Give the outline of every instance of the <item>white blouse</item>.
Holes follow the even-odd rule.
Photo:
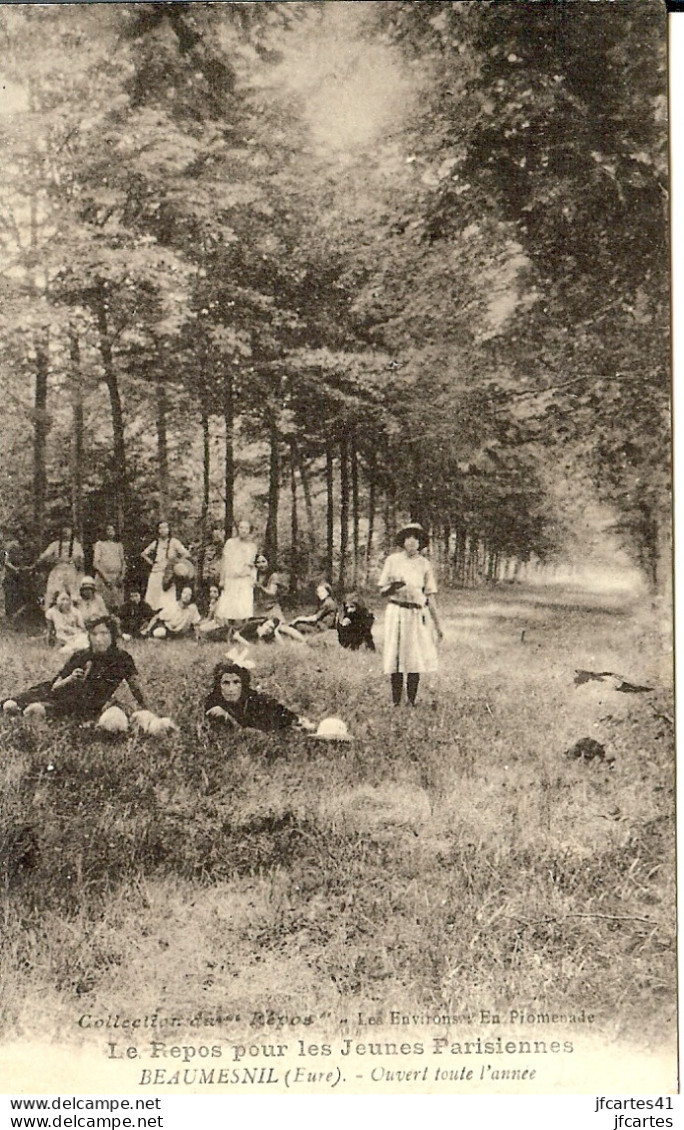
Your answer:
[[[389,556],[386,560],[378,583],[381,588],[397,581],[403,582],[403,586],[390,595],[389,599],[395,603],[425,606],[427,597],[437,593],[437,588],[432,567],[429,561],[419,554],[411,557],[403,550]]]

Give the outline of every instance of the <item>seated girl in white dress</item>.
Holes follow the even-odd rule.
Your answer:
[[[142,632],[142,636],[150,636],[155,639],[178,638],[193,634],[202,619],[194,599],[193,589],[189,586],[185,586],[182,590],[178,600],[159,611]]]

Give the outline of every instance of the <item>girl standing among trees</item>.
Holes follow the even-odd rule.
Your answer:
[[[220,623],[243,622],[253,617],[253,587],[255,576],[256,545],[251,539],[251,523],[242,519],[238,524],[236,537],[229,538],[225,544],[222,555],[220,577],[221,594],[215,610],[215,618]]]
[[[93,549],[93,570],[97,584],[98,591],[104,599],[109,611],[118,611],[122,606],[124,597],[123,586],[126,570],[125,554],[122,543],[118,540],[115,528],[112,524],[108,524],[105,529],[104,538],[95,542]]]
[[[158,523],[156,540],[146,547],[141,554],[142,559],[151,567],[145,595],[145,602],[155,612],[176,603],[177,596],[175,584],[171,583],[167,589],[164,588],[164,577],[168,566],[173,566],[176,562],[189,558],[189,552],[178,539],[172,536],[168,522],[163,520]]]
[[[58,592],[68,591],[74,600],[79,596],[79,579],[84,569],[84,553],[82,545],[75,537],[71,526],[67,524],[62,527],[59,538],[50,543],[33,565],[48,564],[52,566],[48,576],[44,604],[45,611],[51,607]]]
[[[4,573],[3,584],[6,619],[12,620],[31,601],[31,585],[26,575],[31,568],[25,564],[26,558],[23,550],[16,538],[10,538],[6,543],[4,554]]]
[[[399,706],[402,699],[404,676],[406,674],[407,705],[415,706],[421,672],[437,671],[438,663],[433,628],[441,641],[443,635],[433,601],[437,590],[431,564],[419,552],[427,546],[427,536],[420,524],[412,523],[400,530],[396,540],[401,549],[387,558],[379,582],[381,594],[389,599],[385,616],[383,670],[390,675],[393,706]]]

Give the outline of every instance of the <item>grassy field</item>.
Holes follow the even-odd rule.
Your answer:
[[[354,744],[333,747],[301,736],[208,735],[200,724],[201,706],[220,645],[130,644],[153,707],[180,722],[179,735],[108,742],[66,726],[50,730],[2,719],[2,1031],[5,1038],[44,1036],[78,1039],[77,1016],[163,1012],[184,1018],[221,1013],[225,1029],[263,1009],[316,1017],[319,1031],[360,1010],[450,1011],[527,1007],[596,1013],[598,1032],[650,1045],[668,1037],[674,1022],[674,781],[670,656],[646,609],[627,601],[557,590],[512,588],[502,592],[452,594],[441,601],[446,632],[440,674],[424,678],[417,710],[392,710],[378,655],[343,653],[331,640],[257,650],[259,685],[315,720],[339,713],[355,736]],[[6,632],[0,641],[3,696],[58,668],[58,655]],[[623,694],[603,683],[572,684],[575,668],[614,671],[655,689],[649,694]],[[568,760],[563,753],[582,736],[598,739],[613,762]]]

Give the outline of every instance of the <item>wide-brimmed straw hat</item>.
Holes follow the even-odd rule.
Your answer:
[[[424,528],[418,523],[409,523],[397,532],[396,539],[396,544],[403,547],[405,541],[408,536],[416,536],[419,542],[419,549],[425,548],[429,541],[428,535]]]
[[[195,568],[191,561],[184,559],[176,562],[173,567],[173,574],[177,579],[189,582],[195,578]]]
[[[316,732],[311,736],[317,740],[330,741],[349,742],[353,740],[347,729],[346,723],[342,719],[335,717],[329,717],[324,719],[320,722]]]

